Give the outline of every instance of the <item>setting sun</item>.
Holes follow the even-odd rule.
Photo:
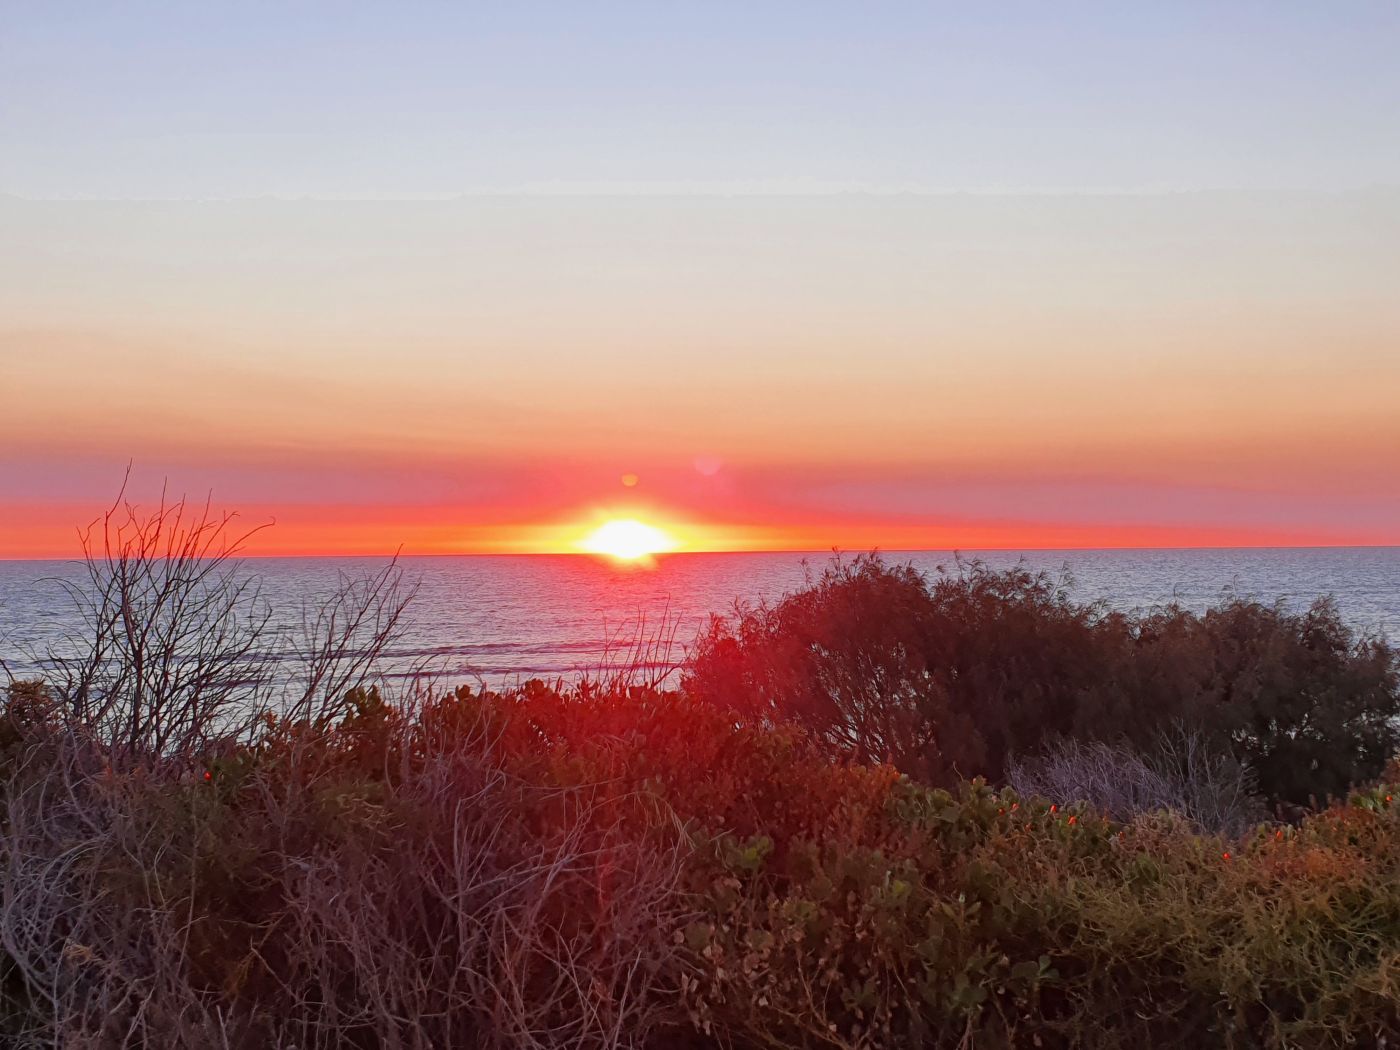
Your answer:
[[[663,530],[634,519],[613,519],[602,524],[586,536],[580,543],[580,548],[586,552],[604,555],[620,560],[631,561],[675,550],[678,545],[677,541]]]

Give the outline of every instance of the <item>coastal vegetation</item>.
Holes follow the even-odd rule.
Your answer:
[[[1072,599],[1067,580],[1019,568],[996,572],[981,562],[961,560],[932,580],[908,566],[889,565],[874,555],[835,561],[796,594],[712,621],[684,675],[683,689],[745,717],[773,723],[789,719],[804,725],[832,756],[889,763],[925,782],[947,786],[976,775],[1001,783],[1017,761],[1066,741],[1106,741],[1163,761],[1184,732],[1206,754],[1233,761],[1271,805],[1306,806],[1344,795],[1352,785],[1376,778],[1400,744],[1400,661],[1386,638],[1353,631],[1327,596],[1300,612],[1232,596],[1199,615],[1177,604],[1131,613]]]
[[[417,678],[391,690],[375,669],[400,632],[412,597],[391,568],[305,613],[301,639],[273,650],[265,602],[232,559],[227,522],[178,506],[109,517],[91,544],[82,637],[48,662],[44,679],[9,682],[0,721],[0,1035],[14,1047],[666,1047],[1355,1046],[1400,1039],[1400,811],[1396,808],[1397,656],[1384,639],[1356,635],[1325,600],[1301,612],[1232,599],[1201,615],[1174,607],[1134,615],[1076,603],[1059,580],[965,562],[932,579],[872,556],[833,563],[803,591],[713,622],[677,680],[619,673],[491,690]]]

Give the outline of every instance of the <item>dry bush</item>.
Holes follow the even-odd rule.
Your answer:
[[[660,690],[683,669],[684,655],[676,640],[681,621],[666,607],[654,622],[642,613],[608,633],[603,652],[596,666],[584,672],[578,681],[599,693],[615,695],[629,691],[652,692]]]
[[[1182,814],[1204,832],[1234,837],[1243,835],[1268,817],[1268,808],[1258,789],[1258,778],[1250,768],[1204,733],[1179,723],[1158,735],[1147,757],[1152,766],[1163,777],[1180,785]]]
[[[275,711],[279,719],[296,723],[304,722],[323,728],[344,713],[343,700],[353,689],[381,680],[381,662],[403,635],[406,617],[418,587],[405,581],[396,556],[378,571],[360,576],[340,573],[336,590],[302,606],[300,631],[282,657],[289,669]],[[429,677],[425,667],[416,667],[400,674],[410,680]]]
[[[254,530],[237,531],[237,516],[163,497],[153,509],[142,509],[121,499],[82,534],[85,574],[83,582],[59,581],[73,603],[80,626],[47,652],[30,655],[32,663],[45,667],[46,687],[74,730],[104,747],[108,762],[120,768],[185,760],[244,739],[267,720],[324,727],[344,713],[344,698],[353,688],[379,680],[382,659],[400,637],[415,588],[406,584],[396,558],[363,578],[342,575],[337,589],[302,608],[299,634],[280,630],[258,579],[238,557]]]
[[[0,943],[5,958],[5,1033],[17,1046],[110,1047],[153,1045],[223,1045],[222,1024],[214,1005],[191,984],[186,952],[191,925],[190,880],[195,877],[186,840],[193,827],[173,824],[162,811],[161,781],[133,773],[114,773],[103,749],[63,725],[24,740],[11,755],[3,792],[7,832],[0,840]]]
[[[290,938],[299,955],[277,975],[281,983],[295,990],[280,1037],[304,1046],[440,1047],[605,1048],[645,1045],[657,1026],[674,1026],[674,1009],[663,986],[675,973],[670,933],[684,913],[678,889],[684,855],[680,836],[630,836],[606,814],[610,804],[586,788],[540,792],[521,785],[477,756],[438,756],[396,790],[396,802],[414,812],[420,828],[396,827],[386,848],[367,852],[358,841],[296,859],[289,892]],[[550,812],[539,829],[521,820],[525,813]]]
[[[1007,783],[1025,797],[1043,797],[1064,806],[1081,802],[1118,821],[1165,810],[1180,814],[1202,831],[1234,836],[1243,834],[1267,817],[1267,809],[1257,793],[1254,779],[1247,768],[1202,733],[1180,725],[1158,735],[1151,749],[1142,753],[1123,743],[1065,739],[1024,760],[1014,760],[1008,768]]]
[[[1120,821],[1161,810],[1183,811],[1185,804],[1185,786],[1178,780],[1167,776],[1126,745],[1068,739],[1028,759],[1014,761],[1008,769],[1007,783],[1019,794],[1029,797],[1042,797],[1063,805],[1084,802],[1097,811]]]
[[[146,513],[121,500],[82,535],[87,579],[80,585],[63,581],[83,627],[41,658],[50,691],[75,729],[90,735],[106,749],[110,761],[124,766],[205,749],[219,735],[242,732],[270,703],[273,684],[269,656],[271,610],[262,598],[257,578],[243,572],[236,557],[247,534],[233,532],[234,517],[163,498],[154,510]]]
[[[68,1047],[183,1046],[607,1048],[644,1045],[658,1027],[677,1026],[675,930],[688,912],[680,884],[689,846],[680,826],[656,800],[601,784],[533,784],[507,769],[488,720],[469,712],[444,733],[422,708],[407,714],[362,691],[350,716],[319,734],[271,735],[214,765],[208,779],[140,768],[116,773],[96,747],[60,723],[27,731],[11,750],[5,800],[8,833],[0,841],[0,946],[4,949],[7,1034],[20,1045]]]

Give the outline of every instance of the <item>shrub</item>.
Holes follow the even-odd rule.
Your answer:
[[[937,627],[923,578],[908,567],[888,567],[871,556],[850,562],[836,561],[817,581],[776,605],[761,604],[732,621],[715,619],[685,672],[685,690],[761,722],[799,721],[835,753],[850,754],[859,762],[888,761],[929,778],[948,777],[957,761],[981,761],[980,740],[971,724],[950,730],[958,715],[946,705],[946,690],[929,659],[929,641]]]
[[[1292,1047],[1379,1045],[1400,1036],[1400,884],[1394,868],[1400,825],[1385,793],[1374,793],[1311,818],[1299,829],[1265,829],[1243,846],[1230,846],[1165,815],[1115,823],[1081,809],[1058,808],[972,783],[955,794],[903,784],[891,791],[889,806],[897,818],[882,838],[836,835],[801,844],[722,840],[711,849],[700,888],[707,912],[683,931],[696,975],[685,987],[695,1023],[741,1045],[806,1047],[1202,1045]]]
[[[1400,745],[1400,663],[1396,651],[1382,638],[1357,634],[1342,620],[1332,600],[1323,597],[1301,614],[1236,599],[1204,613],[1197,628],[1211,661],[1211,679],[1195,695],[1186,695],[1179,712],[1220,735],[1256,774],[1262,791],[1270,798],[1299,803],[1344,796],[1352,785],[1377,777]],[[1183,659],[1176,651],[1158,656]]]
[[[19,689],[5,710],[10,774],[1,786],[8,832],[0,842],[0,1022],[13,1045],[417,1046],[809,1046],[1202,1045],[1329,1047],[1400,1038],[1400,827],[1391,786],[1368,788],[1293,827],[1267,826],[1234,842],[1199,832],[1192,822],[1161,812],[1124,821],[973,782],[951,791],[921,786],[886,767],[837,762],[799,728],[741,726],[706,704],[665,692],[611,693],[534,685],[502,695],[461,690],[404,704],[358,689],[335,724],[270,722],[232,750],[177,768],[112,769],[104,749]]]
[[[797,720],[833,753],[889,762],[927,782],[947,784],[975,774],[1002,781],[1013,756],[1035,753],[1057,739],[1129,741],[1140,751],[1151,750],[1167,727],[1180,723],[1251,770],[1264,797],[1299,804],[1344,794],[1350,785],[1376,777],[1400,744],[1400,658],[1385,640],[1353,633],[1326,598],[1301,614],[1234,598],[1198,616],[1175,605],[1132,616],[1070,601],[1064,582],[1018,568],[997,572],[974,560],[930,580],[911,569],[868,556],[834,563],[809,586],[773,604],[762,604],[711,623],[682,682],[686,692],[761,723]]]

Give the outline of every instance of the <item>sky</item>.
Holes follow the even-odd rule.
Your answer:
[[[980,548],[1400,543],[1400,6],[1389,4],[1141,4],[41,5],[0,3],[0,557],[64,557],[131,472],[128,495],[149,502],[165,487],[240,510],[255,554],[568,551],[597,523],[632,516],[669,529],[681,549]]]

